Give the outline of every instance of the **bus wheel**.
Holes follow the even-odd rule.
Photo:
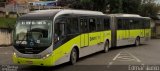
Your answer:
[[[138,36],[135,41],[135,46],[139,46],[140,44],[140,38]]]
[[[78,58],[76,57],[78,57],[77,50],[74,48],[73,48],[70,55],[70,62],[73,66],[75,64]]]
[[[109,42],[107,40],[104,45],[104,53],[107,53],[109,49]]]

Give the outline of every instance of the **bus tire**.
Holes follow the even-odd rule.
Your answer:
[[[139,46],[140,44],[140,38],[138,36],[135,41],[135,46]]]
[[[78,57],[78,53],[76,49],[74,48],[73,48],[70,55],[70,64],[73,65],[77,62]]]
[[[108,52],[109,48],[109,41],[106,41],[104,45],[104,49],[103,52],[106,53]]]

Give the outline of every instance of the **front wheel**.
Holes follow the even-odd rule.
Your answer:
[[[75,48],[73,48],[70,55],[70,63],[73,65],[76,63],[78,58],[77,51]]]

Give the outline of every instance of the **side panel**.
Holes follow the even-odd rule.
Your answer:
[[[82,34],[80,37],[80,47],[87,47],[89,44],[89,40],[88,36],[89,36],[87,32],[86,34]]]
[[[92,46],[97,44],[100,43],[100,33],[98,32],[94,32],[96,33],[89,33],[89,46]]]
[[[96,52],[100,51],[104,49],[104,43],[106,39],[110,39],[108,40],[111,41],[111,30],[107,30],[109,31],[105,31],[97,32],[89,33],[89,46],[85,47],[81,47],[80,50],[80,57],[82,57]],[[100,35],[103,34],[102,36]],[[101,39],[104,38],[103,40]]]

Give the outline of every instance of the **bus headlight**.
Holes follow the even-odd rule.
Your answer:
[[[14,51],[13,55],[16,56],[16,53]]]
[[[50,56],[52,55],[50,54],[48,54],[44,56],[43,59],[45,59],[49,57]]]

